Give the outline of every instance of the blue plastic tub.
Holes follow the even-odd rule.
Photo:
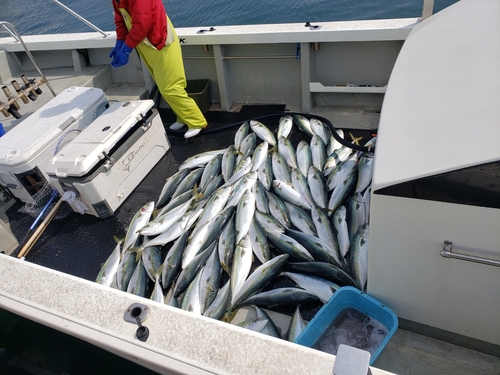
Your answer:
[[[335,354],[339,344],[345,344],[371,352],[370,365],[374,364],[380,354],[398,327],[398,319],[394,312],[378,301],[353,287],[342,287],[337,290],[329,301],[324,305],[307,325],[295,342],[301,345]]]

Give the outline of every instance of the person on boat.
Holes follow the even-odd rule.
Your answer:
[[[172,24],[166,13],[162,0],[112,0],[114,11],[114,20],[116,27],[116,44],[109,56],[112,60],[111,65],[115,68],[122,67],[128,63],[130,53],[135,48],[143,60],[158,87],[161,94],[177,117],[177,121],[169,127],[173,130],[180,130],[185,124],[189,128],[183,137],[189,138],[197,135],[201,130],[207,126],[207,121],[194,100],[189,97],[185,89],[187,85],[179,40]]]

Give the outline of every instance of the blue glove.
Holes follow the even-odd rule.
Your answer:
[[[124,41],[122,40],[116,40],[116,42],[115,47],[114,47],[109,55],[110,58],[114,58],[115,55],[119,52],[122,47],[124,43]]]
[[[113,58],[111,65],[115,68],[121,67],[127,64],[129,59],[129,56],[133,49],[127,46],[124,42],[121,48],[116,54]]]

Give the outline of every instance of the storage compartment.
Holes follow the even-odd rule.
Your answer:
[[[339,345],[344,344],[368,351],[371,355],[370,366],[374,363],[398,327],[398,319],[394,312],[373,298],[353,287],[343,287],[338,289],[329,301],[324,305],[307,325],[295,343],[306,346],[332,354],[336,355]]]
[[[187,83],[186,91],[190,97],[194,100],[203,114],[209,111],[212,103],[210,93],[210,80],[206,79],[201,79],[197,80],[188,80]]]
[[[115,103],[66,147],[64,151],[52,158],[47,168],[51,183],[62,195],[67,191],[73,191],[78,199],[88,208],[83,212],[102,218],[111,216],[156,164],[170,147],[161,119],[151,100]],[[70,203],[74,210],[78,212],[78,206]]]

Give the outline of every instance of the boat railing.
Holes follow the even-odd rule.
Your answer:
[[[424,20],[429,17],[433,14],[434,2],[434,0],[425,0],[423,1],[422,20]]]
[[[93,29],[101,34],[106,38],[108,37],[108,34],[107,34],[99,28],[78,14],[57,0],[50,0],[53,2],[58,5],[73,16],[81,21]]]
[[[56,94],[54,90],[36,62],[35,59],[14,26],[10,22],[0,21],[0,26],[4,29],[22,45],[24,50],[41,77],[38,82],[34,82],[34,80],[29,80],[26,76],[22,76],[25,86],[21,88],[15,80],[11,82],[17,94],[14,96],[6,86],[1,87],[6,96],[7,94],[7,102],[5,103],[0,102],[0,111],[6,116],[8,116],[10,112],[15,118],[19,118],[22,116],[16,111],[20,108],[18,102],[19,99],[26,103],[28,102],[28,98],[36,97],[37,93],[41,93],[39,86],[45,83],[54,96],[55,98]]]

